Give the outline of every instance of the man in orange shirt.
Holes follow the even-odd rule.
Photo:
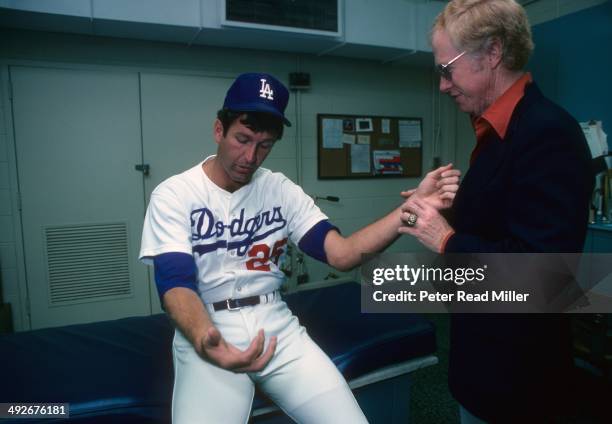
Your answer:
[[[451,0],[436,19],[432,34],[433,53],[440,76],[440,91],[451,96],[462,111],[470,115],[477,138],[469,168],[458,190],[448,220],[432,207],[417,199],[409,199],[403,206],[403,219],[406,225],[399,231],[415,236],[429,249],[442,253],[540,253],[581,252],[586,235],[589,201],[593,186],[588,147],[578,123],[564,110],[544,97],[528,73],[523,70],[533,49],[530,28],[524,9],[513,0]],[[455,314],[451,318],[449,386],[453,396],[460,402],[462,422],[547,422],[565,414],[561,408],[567,404],[572,363],[569,321],[559,316]]]

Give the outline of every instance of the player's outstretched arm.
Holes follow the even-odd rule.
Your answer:
[[[176,287],[167,291],[164,295],[163,300],[166,311],[175,324],[191,343],[202,358],[222,368],[236,372],[252,372],[262,370],[272,357],[276,347],[276,337],[271,337],[267,348],[264,353],[264,345],[265,339],[263,330],[260,330],[247,349],[243,351],[225,341],[219,331],[213,324],[199,297],[193,290],[182,287]]]
[[[346,271],[351,269],[360,264],[362,260],[362,254],[367,253],[373,253],[382,250],[392,243],[398,236],[398,229],[401,225],[401,210],[398,208],[393,211],[384,217],[346,237],[344,237],[334,230],[328,232],[325,238],[324,247],[328,264],[341,271]]]
[[[397,208],[386,216],[359,230],[348,237],[343,237],[336,231],[329,231],[324,242],[324,247],[327,258],[328,264],[341,271],[350,270],[361,263],[363,254],[379,252],[391,244],[398,236],[398,229],[404,224],[401,220],[401,209]],[[406,197],[413,196],[426,202],[433,207],[438,210],[450,207],[458,188],[460,171],[454,169],[451,163],[428,173],[416,189],[401,193]]]

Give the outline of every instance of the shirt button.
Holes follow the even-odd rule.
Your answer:
[[[242,287],[238,286],[240,287],[237,287],[237,291],[240,292],[242,291]]]
[[[235,257],[236,256],[236,252],[235,251],[231,251],[230,254],[231,257]]]

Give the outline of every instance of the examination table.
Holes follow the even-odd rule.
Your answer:
[[[173,379],[171,347],[173,328],[164,314],[37,330],[0,336],[0,361],[1,367],[0,402],[23,403],[69,403],[70,423],[155,423],[170,422],[170,415]],[[362,314],[360,310],[360,292],[358,284],[346,283],[330,287],[299,291],[283,297],[312,337],[331,358],[350,384],[361,406],[371,423],[407,423],[409,418],[411,371],[437,363],[434,325],[419,314]],[[251,421],[255,423],[280,423],[292,422],[259,392],[254,401]],[[33,422],[50,423],[59,420],[47,419],[14,419],[19,423]]]

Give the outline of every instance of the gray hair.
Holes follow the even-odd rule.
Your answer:
[[[449,36],[455,48],[473,53],[488,51],[493,40],[498,39],[502,45],[502,62],[505,68],[514,71],[523,70],[534,48],[530,27],[525,10],[514,0],[451,0],[437,17],[433,26],[432,33],[438,30],[445,30]]]

